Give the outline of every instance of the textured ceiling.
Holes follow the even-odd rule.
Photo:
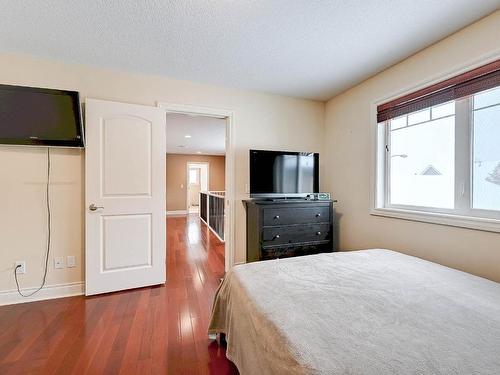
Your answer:
[[[199,153],[207,155],[225,155],[225,136],[226,120],[216,118],[200,116],[192,116],[181,114],[168,114],[166,124],[166,135],[167,153],[186,154],[195,154]],[[187,135],[191,136],[188,138],[184,137]]]
[[[233,0],[124,0],[120,1],[42,0],[0,0],[0,51],[30,54],[60,60],[169,76],[175,78],[299,97],[325,100],[499,8],[500,0]]]

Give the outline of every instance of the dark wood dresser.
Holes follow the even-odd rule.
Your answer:
[[[245,200],[247,220],[247,262],[320,253],[333,251],[333,202],[329,200]]]

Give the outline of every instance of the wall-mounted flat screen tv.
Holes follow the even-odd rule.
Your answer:
[[[250,150],[250,197],[302,197],[310,194],[319,192],[319,153],[279,151]]]
[[[43,146],[84,147],[84,138],[79,97],[78,92],[39,88],[4,85],[0,85],[0,144]]]

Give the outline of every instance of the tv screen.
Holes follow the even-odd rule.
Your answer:
[[[79,98],[79,92],[16,86],[0,85],[0,144],[7,144],[51,146],[74,147],[83,147],[84,143]]]
[[[275,151],[250,150],[250,197],[284,197],[305,196],[319,191],[319,153],[313,153],[291,152]]]

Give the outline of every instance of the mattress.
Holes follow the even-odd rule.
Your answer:
[[[340,252],[258,262],[236,266],[227,274],[216,295],[208,333],[225,333],[227,342],[227,356],[238,368],[242,375],[265,374],[500,374],[500,284],[414,257],[383,249],[373,249],[351,252]]]

